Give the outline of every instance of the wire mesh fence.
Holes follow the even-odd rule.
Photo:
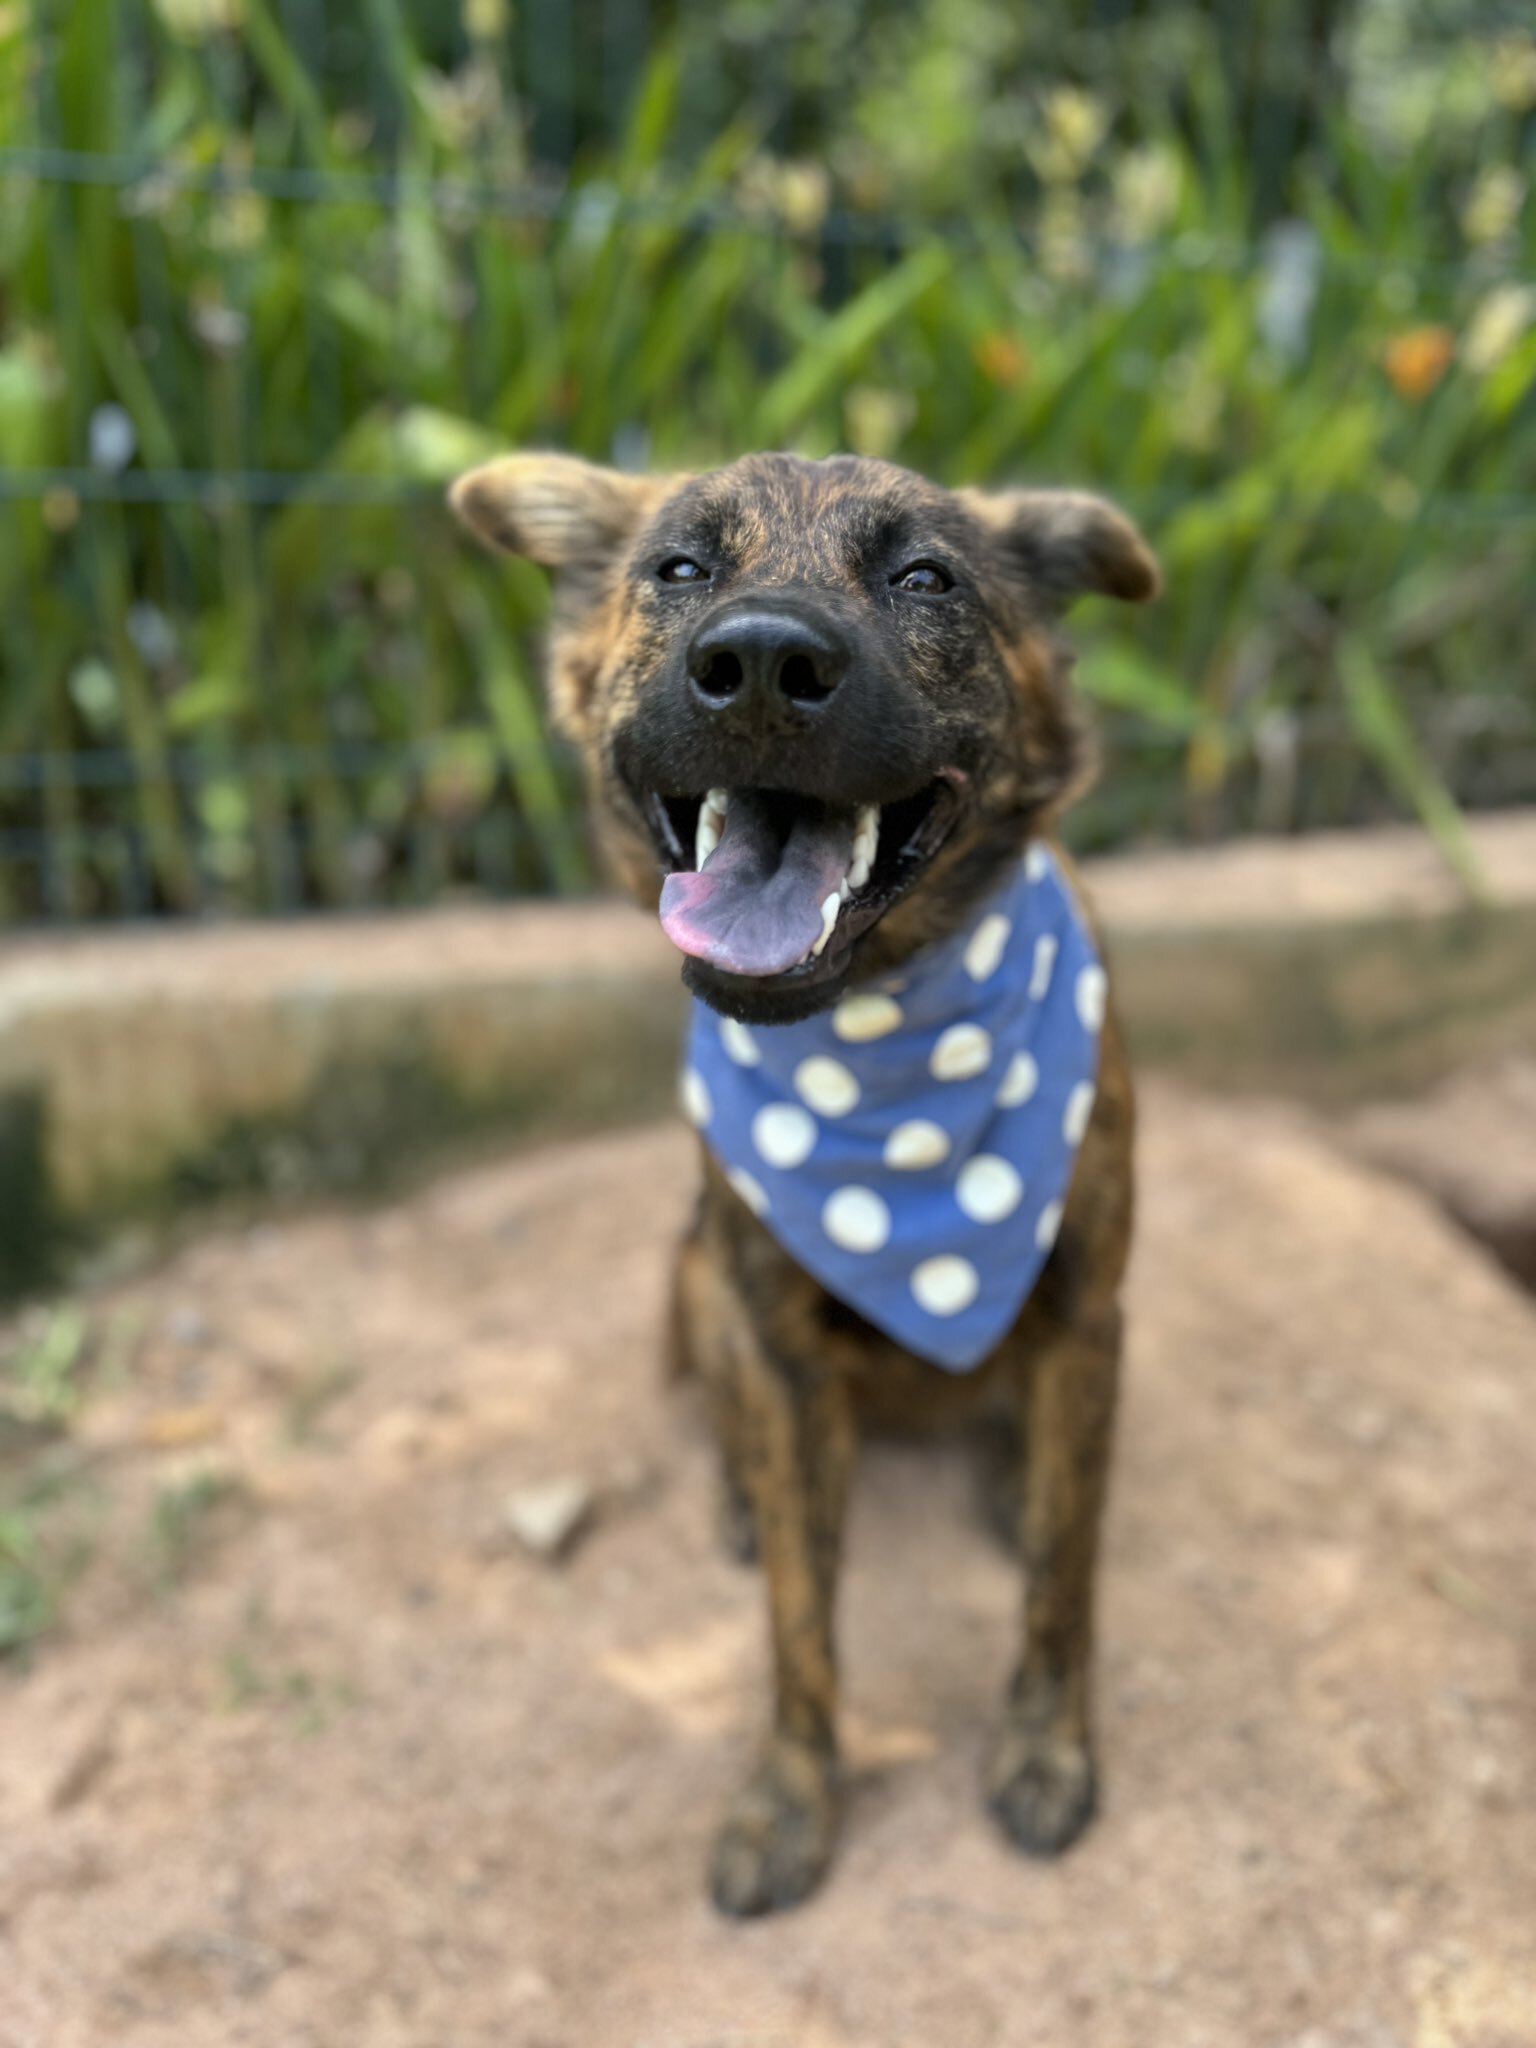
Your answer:
[[[1085,613],[1082,683],[1098,700],[1109,768],[1074,824],[1080,842],[1312,826],[1417,810],[1453,844],[1457,805],[1536,799],[1536,663],[1529,588],[1536,529],[1536,32],[1524,9],[1466,0],[1170,6],[1082,0],[1039,22],[992,0],[826,0],[817,9],[600,0],[430,7],[405,0],[37,0],[0,18],[0,912],[21,920],[267,910],[582,888],[592,879],[572,763],[541,727],[535,671],[544,592],[532,571],[480,561],[448,527],[441,488],[457,469],[506,444],[560,444],[624,466],[704,467],[752,446],[853,447],[963,482],[1029,477],[1100,485],[1140,515],[1169,567],[1169,599],[1135,629]]]

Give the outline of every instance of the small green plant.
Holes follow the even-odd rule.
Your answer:
[[[268,1616],[259,1600],[248,1604],[239,1637],[222,1658],[223,1704],[232,1712],[259,1706],[276,1707],[288,1716],[296,1733],[307,1736],[323,1732],[336,1712],[356,1704],[358,1693],[349,1678],[320,1675],[303,1665],[285,1663],[271,1635]]]
[[[149,1542],[151,1576],[157,1590],[166,1594],[181,1584],[191,1570],[200,1549],[210,1541],[217,1517],[240,1497],[240,1482],[230,1474],[206,1470],[165,1488],[157,1495],[152,1512]]]
[[[19,1512],[0,1513],[0,1660],[23,1650],[50,1628],[56,1611],[56,1590],[42,1558],[33,1520]]]
[[[84,1314],[75,1306],[66,1304],[45,1309],[24,1322],[17,1342],[0,1369],[0,1408],[21,1422],[46,1427],[63,1427],[73,1417],[81,1397],[80,1374],[89,1352],[89,1328]]]

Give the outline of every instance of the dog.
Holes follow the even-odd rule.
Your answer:
[[[474,469],[451,489],[452,507],[475,535],[554,574],[547,684],[554,723],[581,750],[601,841],[618,876],[678,944],[695,1014],[682,1098],[702,1137],[703,1192],[675,1268],[671,1338],[677,1368],[700,1379],[721,1447],[727,1540],[766,1570],[773,1662],[770,1724],[761,1751],[715,1840],[708,1881],[717,1906],[736,1917],[788,1908],[814,1891],[833,1856],[838,1800],[834,1603],[841,1531],[860,1424],[933,1425],[981,1415],[1006,1455],[1001,1491],[1025,1571],[1023,1641],[987,1777],[990,1809],[1018,1850],[1047,1858],[1070,1846],[1097,1808],[1090,1693],[1095,1565],[1122,1350],[1120,1292],[1132,1227],[1133,1088],[1089,913],[1052,829],[1092,766],[1058,620],[1080,594],[1149,600],[1160,570],[1138,530],[1105,500],[1072,491],[947,489],[879,460],[762,454],[702,475],[629,475],[551,453],[518,453]]]

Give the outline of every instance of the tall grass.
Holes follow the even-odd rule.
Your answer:
[[[464,464],[510,443],[560,443],[604,460],[696,468],[760,445],[885,454],[955,482],[1025,477],[1101,484],[1138,510],[1168,566],[1169,597],[1134,626],[1084,611],[1082,679],[1126,753],[1082,829],[1091,840],[1418,812],[1463,867],[1455,802],[1536,796],[1536,686],[1531,579],[1536,517],[1536,221],[1527,200],[1536,130],[1536,35],[1442,36],[1437,68],[1379,40],[1395,10],[1363,6],[1329,46],[1337,76],[1287,160],[1278,226],[1216,29],[1194,10],[1086,85],[1082,68],[978,102],[1011,16],[979,1],[889,14],[894,58],[913,53],[909,111],[879,65],[803,156],[751,102],[698,137],[703,36],[684,18],[634,78],[622,129],[557,179],[529,158],[530,97],[512,71],[501,9],[472,0],[446,42],[397,0],[369,0],[363,80],[342,91],[313,52],[315,9],[273,0],[64,0],[0,19],[0,914],[360,902],[451,887],[577,888],[588,873],[569,766],[542,733],[531,648],[545,598],[535,574],[484,563],[448,529],[440,488]],[[919,64],[958,38],[965,63]]]

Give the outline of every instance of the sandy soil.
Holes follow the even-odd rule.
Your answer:
[[[659,1387],[654,1351],[667,1243],[686,1205],[692,1165],[681,1133],[648,1130],[462,1173],[391,1209],[226,1232],[94,1305],[110,1358],[73,1428],[52,1513],[89,1527],[93,1558],[28,1668],[0,1673],[0,2045],[21,2048],[969,2048],[1533,2048],[1536,2033],[1536,1308],[1422,1196],[1343,1158],[1299,1115],[1149,1089],[1127,1399],[1105,1572],[1100,1720],[1107,1810],[1084,1845],[1054,1868],[1015,1861],[983,1817],[977,1786],[1020,1604],[1013,1568],[982,1533],[959,1452],[873,1446],[857,1494],[843,1619],[850,1793],[842,1855],[823,1894],[795,1915],[743,1928],[716,1919],[700,1887],[708,1836],[762,1711],[760,1587],[712,1547],[712,1459],[687,1398]],[[598,1490],[596,1520],[566,1563],[536,1561],[505,1534],[508,1492],[568,1474]]]

